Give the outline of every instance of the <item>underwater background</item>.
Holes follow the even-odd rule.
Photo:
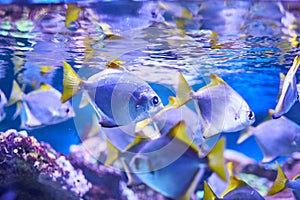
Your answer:
[[[215,73],[224,80],[246,100],[256,117],[254,127],[269,117],[268,109],[275,109],[279,86],[279,73],[287,73],[299,51],[299,37],[300,3],[296,1],[171,1],[164,2],[152,1],[84,1],[2,0],[0,6],[0,88],[9,99],[13,84],[13,80],[17,80],[26,93],[33,90],[39,83],[46,83],[61,91],[63,75],[62,62],[66,61],[75,69],[80,76],[86,78],[104,69],[107,62],[116,59],[122,61],[128,70],[148,82],[161,98],[165,106],[168,102],[168,96],[174,95],[177,83],[178,72],[182,72],[192,88],[196,90],[206,85],[209,81],[209,73]],[[55,151],[68,155],[71,145],[80,144],[80,137],[92,120],[91,109],[78,109],[79,97],[74,97],[71,102],[76,112],[75,117],[61,123],[27,131],[28,135],[33,136],[39,141],[49,143]],[[227,148],[236,150],[258,161],[262,159],[262,153],[253,136],[241,144],[236,143],[240,132],[225,133]],[[0,131],[4,132],[8,129],[20,130],[20,117],[12,119],[16,109],[15,105],[5,108],[6,118],[0,122]],[[67,28],[65,22],[67,3],[75,3],[82,9],[77,19]],[[300,124],[299,107],[298,101],[285,116]],[[51,66],[52,70],[40,74],[42,66]],[[43,105],[43,96],[39,101]],[[298,79],[299,71],[295,77]]]

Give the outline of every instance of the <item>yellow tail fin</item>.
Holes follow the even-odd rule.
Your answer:
[[[222,180],[227,181],[227,176],[224,165],[225,162],[224,157],[225,142],[225,138],[221,138],[208,155],[207,154],[208,160],[208,164],[209,166]]]
[[[119,157],[120,152],[119,151],[109,140],[110,139],[106,139],[107,147],[107,158],[104,164],[105,166],[109,166],[110,165],[118,159]]]
[[[83,81],[82,80],[76,73],[72,68],[67,62],[63,61],[64,74],[63,75],[63,91],[62,95],[61,100],[63,103],[70,99],[72,97],[77,93],[80,91],[80,87]]]
[[[239,187],[246,186],[248,185],[244,182],[244,181],[237,177],[233,174],[233,166],[232,162],[231,162],[227,164],[228,170],[229,176],[230,174],[230,179],[229,184],[227,188],[221,195],[221,197],[223,197],[230,192],[235,189]]]
[[[285,189],[286,187],[287,178],[286,177],[283,171],[278,162],[276,162],[277,168],[278,166],[277,176],[273,184],[273,185],[268,192],[267,196],[268,195],[273,195]]]
[[[79,16],[79,14],[81,10],[81,8],[80,8],[75,4],[68,4],[67,12],[66,15],[66,19],[65,24],[66,28],[69,28],[70,27],[70,23],[77,20]]]
[[[203,200],[216,200],[218,199],[215,193],[213,192],[211,188],[205,180],[204,183],[204,195]]]
[[[13,82],[13,86],[9,101],[8,102],[6,106],[9,106],[14,104],[18,102],[19,101],[21,101],[24,95],[23,91],[21,89],[16,81],[14,80]]]

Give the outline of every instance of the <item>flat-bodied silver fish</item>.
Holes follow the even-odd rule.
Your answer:
[[[234,175],[232,171],[232,163],[228,163],[228,170],[230,175],[230,179],[229,184],[226,190],[222,193],[220,198],[216,196],[216,195],[212,190],[209,185],[205,182],[204,183],[204,200],[264,200],[264,199],[256,190],[251,187],[245,182],[239,178]]]
[[[254,135],[257,142],[261,149],[264,156],[262,162],[269,162],[281,156],[285,156],[300,150],[300,126],[294,122],[283,116],[279,118],[267,120],[255,127],[250,126],[247,132],[241,135],[238,141],[240,143],[252,135]],[[272,111],[269,113],[272,114]]]
[[[223,151],[225,142],[224,138],[219,141],[208,155],[204,158],[199,158],[199,150],[195,144],[193,144],[186,134],[186,130],[184,122],[179,122],[169,133],[169,134],[148,142],[143,147],[132,159],[128,166],[133,173],[145,184],[169,198],[178,199],[190,199],[191,195],[193,192],[199,181],[203,176],[208,166],[213,171],[214,171],[224,180],[226,180],[226,175],[224,165]]]
[[[281,83],[280,85],[278,102],[275,108],[275,110],[272,116],[274,119],[278,118],[288,112],[295,103],[297,101],[299,101],[299,97],[297,87],[297,83],[295,75],[300,65],[300,57],[296,56],[293,62],[292,66],[289,70],[285,78],[284,74],[280,74]]]
[[[0,121],[1,121],[6,117],[6,113],[4,109],[4,107],[5,107],[7,103],[7,99],[5,95],[1,89],[0,90]]]
[[[22,120],[21,128],[30,129],[41,127],[47,125],[57,124],[75,116],[75,113],[70,103],[68,102],[62,103],[60,99],[61,99],[61,93],[57,90],[51,86],[46,84],[42,84],[40,88],[31,92],[25,95],[21,90],[16,81],[14,81],[11,96],[8,104],[10,105],[17,102],[17,111],[14,117],[21,113],[21,122]]]
[[[299,200],[300,198],[300,174],[296,175],[292,180],[289,180],[284,173],[278,162],[276,162],[277,168],[278,168],[277,175],[277,176],[272,186],[268,192],[268,195],[273,195],[287,188],[291,189],[293,193],[296,200]]]
[[[197,106],[195,107],[199,108],[199,115],[201,120],[204,127],[204,131],[203,134],[204,138],[211,137],[218,134],[222,132],[233,132],[241,130],[254,123],[255,119],[254,112],[250,108],[246,101],[233,89],[223,80],[215,74],[211,74],[210,77],[211,82],[206,86],[199,89],[196,93],[192,90],[185,79],[181,73],[179,79],[179,83],[178,90],[176,96],[176,100],[171,107],[179,107],[184,104],[191,100],[195,100]]]
[[[100,120],[100,124],[104,127],[111,127],[122,126],[140,121],[152,116],[153,115],[163,108],[163,106],[159,97],[151,87],[143,80],[135,76],[117,64],[112,62],[108,66],[108,68],[92,76],[86,81],[82,80],[76,73],[68,63],[64,62],[63,64],[64,68],[64,86],[62,98],[62,102],[64,102],[73,96],[79,91],[84,90],[87,94],[89,101],[94,108]]]

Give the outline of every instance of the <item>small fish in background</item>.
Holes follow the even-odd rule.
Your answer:
[[[179,83],[177,92],[176,97],[176,101],[169,107],[179,107],[184,104],[191,100],[195,100],[200,118],[204,127],[203,136],[204,138],[208,138],[218,134],[222,132],[233,132],[241,130],[254,123],[255,119],[254,112],[250,108],[246,101],[233,89],[223,80],[215,74],[211,74],[210,77],[211,82],[206,86],[199,89],[196,93],[192,90],[185,79],[180,72],[179,79]]]
[[[156,93],[150,86],[148,83],[134,75],[115,62],[110,62],[106,69],[92,76],[86,81],[81,79],[67,62],[63,62],[64,71],[63,88],[63,93],[61,99],[62,103],[66,101],[82,90],[88,95],[83,95],[88,98],[88,102],[92,105],[97,114],[100,119],[99,123],[104,127],[113,127],[127,125],[136,123],[152,116],[159,111],[163,109],[163,105],[159,97]]]
[[[147,142],[137,154],[132,159],[128,164],[130,171],[136,175],[140,181],[167,197],[175,199],[189,199],[193,193],[200,180],[203,181],[203,177],[209,169],[217,173],[222,180],[226,180],[226,175],[224,165],[224,160],[223,155],[225,140],[224,138],[220,139],[219,141],[205,158],[200,158],[199,155],[200,151],[196,145],[190,140],[186,134],[186,125],[182,120],[170,131],[168,135],[161,136],[160,138]]]
[[[277,168],[278,168],[276,180],[274,182],[272,186],[268,192],[269,197],[270,196],[280,192],[286,189],[287,188],[291,189],[293,193],[296,200],[299,200],[300,198],[300,174],[296,175],[292,180],[287,179],[287,178],[283,171],[278,162],[276,162]]]
[[[33,91],[27,94],[24,94],[15,80],[13,86],[12,92],[7,106],[17,103],[17,110],[13,118],[16,118],[21,113],[21,128],[30,129],[38,128],[43,126],[55,124],[62,122],[66,120],[75,116],[75,113],[70,103],[70,102],[63,103],[60,101],[61,97],[61,93],[57,90],[51,86],[46,84],[42,84],[40,88]]]
[[[204,184],[204,200],[255,200],[264,200],[263,196],[260,195],[256,190],[251,187],[245,182],[233,174],[232,170],[233,166],[232,163],[228,163],[228,170],[230,177],[229,185],[228,186],[226,190],[222,193],[220,198],[216,196],[216,195],[210,187],[206,182],[205,180]]]
[[[251,136],[254,135],[257,142],[263,153],[263,158],[262,162],[270,162],[275,159],[281,156],[285,156],[300,150],[300,126],[294,122],[283,116],[277,119],[270,119],[266,121],[262,122],[262,123],[255,127],[250,126],[240,137],[237,143],[239,144]],[[274,111],[270,109],[269,113],[271,117]]]
[[[79,15],[82,10],[83,9],[79,7],[75,4],[68,4],[67,6],[67,10],[65,23],[65,27],[68,28],[70,27],[70,24],[78,19]]]
[[[288,112],[295,103],[297,101],[299,101],[299,94],[298,94],[296,77],[295,75],[299,67],[300,63],[300,57],[296,56],[293,62],[292,66],[287,73],[286,78],[281,72],[280,77],[280,82],[279,95],[278,102],[275,108],[275,110],[272,116],[274,119],[278,118]]]
[[[6,116],[6,114],[4,108],[5,107],[7,103],[7,99],[3,91],[0,89],[0,123]]]

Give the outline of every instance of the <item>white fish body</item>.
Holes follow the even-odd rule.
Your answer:
[[[0,90],[0,121],[2,121],[6,116],[6,114],[4,108],[5,107],[7,103],[7,99],[5,95],[1,89]]]

